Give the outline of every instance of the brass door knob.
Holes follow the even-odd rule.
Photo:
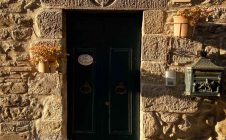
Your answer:
[[[107,100],[104,104],[106,105],[104,106],[110,106],[110,102],[108,101]]]

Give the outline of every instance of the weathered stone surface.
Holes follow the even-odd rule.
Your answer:
[[[16,53],[16,57],[14,57],[15,61],[28,61],[29,60],[29,53],[28,52],[18,52],[18,53]],[[23,66],[28,66],[28,65],[23,65]],[[29,66],[30,66],[30,65]]]
[[[208,58],[212,58],[217,59],[219,58],[220,51],[219,46],[207,46],[206,45],[205,50],[207,53],[208,54]]]
[[[23,0],[12,0],[14,1],[10,0],[4,0],[0,2],[0,12],[22,12],[23,10],[22,6],[23,4]]]
[[[37,121],[36,124],[36,132],[38,136],[38,139],[47,140],[45,139],[54,140],[61,140],[63,139],[62,134],[62,122],[60,121]]]
[[[22,51],[23,50],[24,51],[25,46],[23,46],[25,45],[19,42],[17,42],[13,40],[8,40],[6,41],[1,41],[0,43],[1,53],[6,53],[12,50],[18,51]]]
[[[198,36],[204,36],[205,38],[208,37],[216,37],[218,38],[222,36],[225,36],[226,27],[224,25],[218,24],[198,24],[198,26],[196,26],[195,34],[193,35]]]
[[[21,132],[30,131],[31,129],[30,122],[28,121],[23,121],[19,122],[5,123],[0,124],[0,131],[3,133],[8,133],[17,132]]]
[[[158,34],[162,33],[164,28],[165,14],[163,11],[159,10],[146,10],[148,11],[144,11],[143,18],[143,33],[146,34]]]
[[[215,127],[215,129],[218,135],[218,139],[222,139],[226,138],[226,120],[223,120],[219,122],[218,121]]]
[[[17,26],[28,27],[32,27],[33,24],[32,19],[31,17],[25,14],[11,13],[0,13],[0,18],[1,24],[0,22],[0,27],[11,27],[16,25]]]
[[[153,63],[149,61],[142,61],[141,66],[141,81],[145,83],[149,83],[162,84],[165,82],[165,77],[164,79],[165,75],[166,66],[165,64]]]
[[[180,89],[168,88],[164,86],[153,86],[148,84],[144,84],[141,88],[142,104],[141,109],[144,111],[152,111],[176,113],[192,113],[197,111],[198,109],[198,104],[199,102],[194,99],[190,97],[187,97],[180,95],[183,94],[183,89]]]
[[[31,71],[31,67],[8,67],[9,71],[14,72],[27,72]]]
[[[180,114],[173,113],[161,112],[160,111],[161,116],[161,120],[167,123],[173,123],[179,120],[180,116]]]
[[[0,86],[0,95],[2,95],[8,93],[9,93],[10,89],[11,89],[12,83],[1,83]]]
[[[13,12],[11,13],[24,12],[26,10],[33,10],[39,6],[40,4],[39,0],[2,0],[0,4],[0,12]]]
[[[62,102],[62,98],[61,96],[57,96],[51,95],[53,96],[50,96],[44,100],[43,116],[42,119],[47,120],[54,120],[61,121],[62,119],[63,114],[62,113],[63,104]]]
[[[27,92],[27,90],[28,88],[26,83],[13,83],[13,84],[10,90],[8,91],[13,94],[18,94]]]
[[[18,134],[6,134],[8,135],[0,136],[0,139],[2,140],[26,140],[26,139],[22,137]]]
[[[33,29],[29,28],[16,27],[12,29],[11,34],[12,39],[19,41],[26,40],[30,39],[32,34],[32,30]]]
[[[41,11],[40,14],[39,12],[36,18],[37,30],[36,30],[38,34],[36,34],[40,37],[49,38],[62,38],[63,33],[62,32],[62,23],[63,25],[62,16],[62,10],[49,10],[45,11]]]
[[[25,67],[30,66],[30,62],[26,61],[17,61],[16,64],[16,66],[21,67]],[[23,74],[26,73],[26,75],[28,75],[28,73],[26,72],[23,72]],[[23,77],[25,76],[21,76]],[[26,76],[26,77],[27,77],[27,76]]]
[[[9,30],[7,28],[4,28],[0,29],[0,39],[3,40],[7,39],[9,36]]]
[[[172,0],[173,3],[187,3],[191,2],[191,0]]]
[[[25,107],[3,107],[2,109],[2,113],[0,115],[0,123],[1,121],[5,122],[18,121],[30,120],[34,120],[40,118],[41,118],[42,114],[42,106],[39,102],[37,98],[30,98],[30,105]]]
[[[152,138],[157,136],[160,135],[161,131],[161,126],[158,121],[158,119],[157,119],[155,114],[152,112],[146,112],[148,113],[143,113],[143,129],[144,137],[147,138]]]
[[[3,27],[8,27],[10,24],[11,23],[9,17],[8,19],[8,14],[4,13],[0,13],[0,25],[1,29]]]
[[[25,4],[23,8],[27,10],[33,10],[39,7],[40,5],[40,0],[25,0]]]
[[[89,9],[95,9],[99,8],[104,9],[116,9],[114,8],[121,9],[165,9],[167,6],[167,1],[165,0],[161,0],[157,1],[153,0],[144,0],[146,1],[139,0],[135,1],[127,0],[113,0],[105,1],[102,3],[101,1],[91,0],[69,0],[71,1],[63,0],[41,0],[43,5],[54,7],[70,8]]]
[[[142,54],[142,60],[145,61],[153,61],[162,62],[166,63],[167,58],[167,54],[168,44],[169,38],[167,36],[155,35],[144,35],[143,37]]]
[[[15,95],[14,94],[10,95],[7,95],[0,97],[0,106],[5,107],[22,107],[30,105],[30,101],[28,97],[24,97],[19,95]]]
[[[195,61],[193,60],[197,60],[197,52],[201,50],[202,50],[202,44],[198,42],[187,39],[177,38],[172,38],[170,42],[172,47],[170,51],[170,55],[172,63],[175,65],[180,65],[182,66],[187,64],[191,64]]]
[[[226,59],[226,38],[223,38],[219,41],[221,42],[220,45],[220,53],[221,57],[225,57]]]
[[[61,95],[61,89],[62,83],[61,78],[61,74],[56,73],[52,74],[44,73],[37,73],[39,74],[35,74],[33,78],[32,76],[29,80],[28,87],[29,85],[28,93],[31,94],[48,95],[52,94],[57,95]]]
[[[188,115],[184,114],[182,117],[182,119],[178,125],[178,129],[179,129],[177,133],[175,133],[177,136],[182,137],[186,137],[184,138],[190,137],[188,138],[193,139],[204,138],[202,139],[208,138],[212,136],[213,130],[209,124],[208,125],[208,121],[210,121],[213,116],[212,117],[213,112],[209,111],[211,112],[204,112],[197,114],[192,115]]]

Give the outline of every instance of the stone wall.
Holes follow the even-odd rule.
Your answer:
[[[225,15],[225,3],[219,4],[219,1],[212,1],[212,3],[198,1],[195,3],[170,3],[169,9],[165,11],[157,10],[148,10],[144,11],[143,22],[143,41],[141,50],[142,54],[141,59],[141,101],[140,108],[141,112],[140,116],[141,124],[141,139],[150,140],[186,139],[187,140],[212,140],[217,139],[222,140],[226,138],[226,114],[225,89],[221,98],[208,98],[184,96],[184,76],[185,68],[193,63],[197,60],[197,52],[203,49],[208,52],[208,57],[212,59],[217,64],[226,67],[225,60],[226,60],[225,49],[226,24]],[[172,16],[178,8],[185,7],[191,4],[203,6],[202,5],[210,4],[214,11],[208,23],[202,24],[201,23],[196,27],[194,35],[187,38],[172,37],[173,32],[173,21]],[[175,70],[177,73],[177,83],[176,87],[165,87],[165,70]],[[224,80],[224,87],[226,84]]]
[[[46,140],[48,139],[53,140],[60,139],[58,140],[66,139],[65,131],[66,127],[66,122],[63,115],[63,108],[65,108],[62,100],[66,97],[62,95],[63,87],[62,78],[63,73],[37,73],[34,67],[31,66],[29,62],[29,52],[28,48],[34,44],[40,43],[51,44],[56,43],[61,44],[62,34],[62,14],[61,10],[50,10],[47,12],[40,8],[41,4],[38,0],[4,0],[0,2],[0,140],[28,140],[39,139]],[[49,20],[54,17],[54,25]],[[53,28],[43,28],[44,26]]]
[[[226,104],[224,96],[215,99],[211,98],[191,97],[183,96],[184,88],[184,75],[185,67],[193,63],[197,58],[197,51],[204,49],[208,52],[209,57],[213,59],[218,64],[226,67],[226,2],[221,0],[206,1],[202,0],[189,1],[178,3],[174,0],[170,1],[164,0],[110,0],[106,1],[96,0],[2,0],[0,3],[0,139],[7,140],[31,140],[35,139],[46,140],[60,140],[67,139],[66,132],[67,115],[66,68],[66,61],[63,60],[58,73],[37,73],[35,68],[30,65],[29,60],[29,47],[36,44],[56,44],[62,46],[64,53],[66,48],[65,41],[63,10],[70,9],[118,10],[140,10],[144,11],[143,17],[141,53],[141,76],[140,121],[140,139],[144,140],[193,139],[217,139],[222,140],[226,138]],[[215,10],[208,23],[198,25],[192,38],[188,39],[175,37],[172,36],[172,16],[178,8],[191,5],[209,5]],[[177,86],[169,88],[165,86],[165,70],[177,70]],[[224,85],[226,85],[225,77]]]

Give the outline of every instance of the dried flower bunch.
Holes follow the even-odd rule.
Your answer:
[[[195,7],[183,8],[185,9],[180,9],[177,13],[178,16],[183,16],[189,20],[189,24],[190,26],[194,26],[199,22],[206,21],[206,19],[210,14],[212,11],[212,10],[206,7],[193,6]]]
[[[57,46],[43,45],[36,45],[34,46],[33,46],[29,49],[31,53],[31,58],[30,60],[32,64],[36,64],[40,61],[46,62],[49,61],[56,61],[60,58],[61,54],[61,47]]]

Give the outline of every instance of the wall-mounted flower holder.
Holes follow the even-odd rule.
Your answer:
[[[190,26],[191,28],[192,26],[193,30],[191,34],[193,36],[197,23],[201,22],[205,22],[207,18],[210,14],[213,11],[206,7],[194,6],[192,7],[191,7],[180,9],[177,12],[175,17],[174,15],[174,36],[183,37],[187,37],[188,35],[188,30]]]
[[[173,17],[174,21],[174,36],[181,37],[187,37],[188,35],[188,29],[189,27],[188,23],[188,19],[183,16],[175,16]]]
[[[52,72],[52,73],[56,72],[57,68],[59,65],[58,63],[60,59],[62,53],[61,52],[61,48],[58,46],[40,45],[34,45],[36,46],[32,46],[29,50],[30,50],[30,62],[35,66],[37,66],[37,69],[38,71],[43,73],[48,72]]]

